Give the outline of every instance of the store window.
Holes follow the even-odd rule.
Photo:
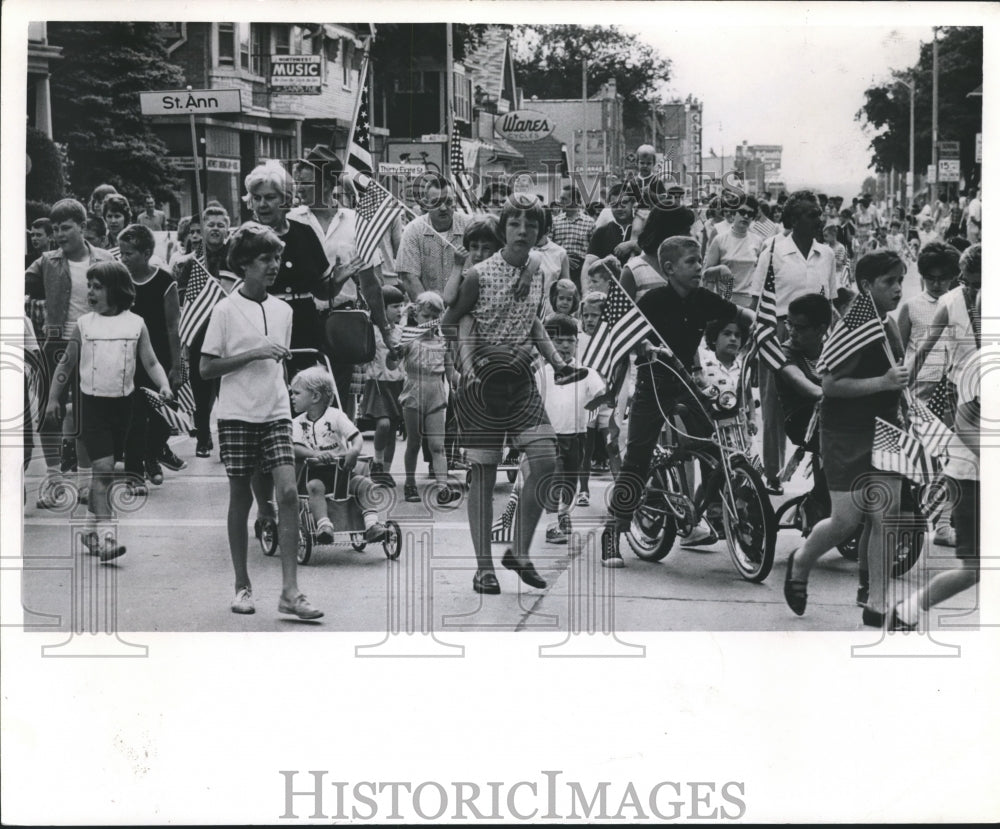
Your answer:
[[[355,47],[353,41],[343,39],[342,68],[342,84],[345,89],[353,89],[352,72],[354,67]]]

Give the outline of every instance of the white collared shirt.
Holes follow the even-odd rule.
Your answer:
[[[820,293],[828,299],[835,298],[837,294],[837,284],[834,252],[829,246],[813,241],[808,256],[804,257],[790,234],[777,236],[762,247],[749,292],[758,298],[762,291],[773,249],[775,284],[776,315],[787,316],[789,303],[800,296],[810,293]]]
[[[287,218],[309,225],[314,231],[322,244],[329,261],[334,267],[348,264],[357,256],[356,239],[356,227],[357,213],[352,209],[339,207],[325,232],[316,216],[308,207],[300,206],[289,211]],[[334,305],[357,300],[357,288],[353,279],[346,279],[333,301]]]

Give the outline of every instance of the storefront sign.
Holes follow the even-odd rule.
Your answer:
[[[494,123],[494,129],[496,134],[508,140],[527,142],[533,142],[541,140],[552,134],[555,125],[551,118],[540,112],[529,110],[517,110],[503,115],[497,118]]]
[[[270,88],[274,94],[320,94],[322,90],[322,55],[272,55],[270,61]]]

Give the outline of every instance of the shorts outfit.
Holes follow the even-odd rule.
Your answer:
[[[81,420],[81,438],[92,459],[111,457],[124,450],[125,437],[131,421],[137,348],[144,326],[143,319],[129,310],[115,315],[102,315],[92,312],[82,315],[77,323],[81,344],[79,365]]]
[[[899,410],[900,392],[888,391],[860,397],[845,398],[824,396],[821,403],[820,422],[820,448],[826,477],[830,491],[848,492],[853,490],[861,477],[875,471],[871,459],[875,428],[875,419],[879,417],[891,424],[902,426]],[[883,376],[890,367],[884,344],[880,341],[869,345],[860,351],[857,365],[849,376],[859,379]],[[886,318],[885,327],[896,361],[902,356],[903,350],[894,322]]]
[[[375,335],[376,343],[376,356],[366,367],[366,376],[360,413],[361,418],[376,420],[385,418],[397,423],[402,420],[402,412],[399,399],[403,389],[403,381],[406,375],[405,369],[401,365],[389,370],[386,364],[389,349],[380,330],[376,329]],[[396,336],[400,326],[396,326],[392,336]]]
[[[221,377],[217,413],[221,456],[229,477],[245,477],[257,470],[265,472],[294,462],[291,434],[291,412],[283,364],[273,359],[253,361]],[[269,296],[260,301],[246,297],[237,289],[218,303],[212,312],[202,348],[203,356],[227,357],[241,354],[270,342],[290,347],[293,312],[287,303]]]
[[[293,440],[295,444],[303,446],[316,452],[330,452],[339,456],[347,453],[351,443],[359,433],[357,426],[342,410],[330,406],[316,421],[311,421],[306,413],[296,416],[292,424]],[[336,465],[323,464],[309,467],[306,475],[300,475],[300,493],[305,491],[304,484],[312,480],[318,480],[323,483],[326,492],[340,498],[356,495],[361,481],[366,479],[355,468],[347,479]]]
[[[479,298],[471,313],[477,345],[472,357],[473,369],[464,380],[457,402],[456,413],[460,430],[460,443],[466,450],[470,461],[482,464],[499,463],[504,444],[520,449],[530,443],[541,440],[555,441],[555,435],[534,379],[533,344],[529,340],[532,326],[542,308],[543,292],[542,279],[531,280],[528,294],[522,299],[515,298],[513,290],[523,269],[508,264],[500,252],[475,266],[479,281]]]

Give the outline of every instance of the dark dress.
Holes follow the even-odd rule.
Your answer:
[[[311,227],[295,221],[288,221],[288,231],[279,237],[285,243],[279,275],[267,292],[290,303],[293,313],[291,347],[325,350],[322,320],[313,298],[326,295],[326,279],[330,264],[322,245]]]

